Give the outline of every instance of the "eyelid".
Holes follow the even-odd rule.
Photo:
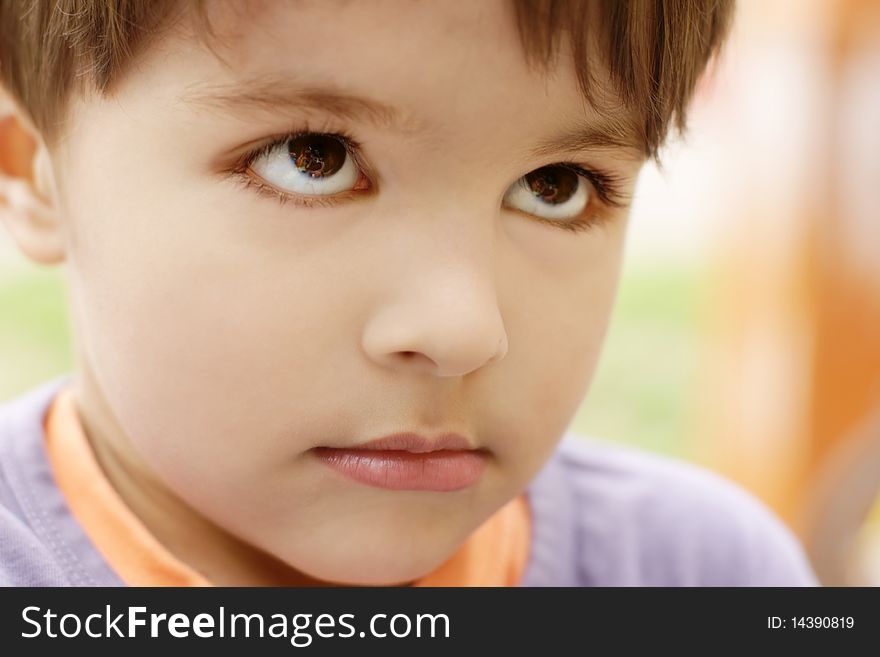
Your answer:
[[[298,206],[311,208],[316,207],[332,207],[340,203],[357,200],[362,194],[347,192],[331,195],[322,195],[314,196],[300,195],[281,190],[266,182],[260,176],[243,174],[233,176],[233,180],[245,189],[253,190],[262,195],[277,200],[280,204],[291,203]]]

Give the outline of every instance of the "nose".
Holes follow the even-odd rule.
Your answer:
[[[364,350],[375,361],[387,367],[432,374],[439,377],[463,376],[503,357],[507,353],[508,341],[497,298],[493,277],[487,268],[459,263],[457,267],[436,264],[430,269],[420,266],[418,275],[398,277],[406,282],[398,287],[392,299],[375,310],[365,328],[362,342]]]

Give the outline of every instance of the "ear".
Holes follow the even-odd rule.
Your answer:
[[[33,261],[43,264],[55,264],[65,260],[65,254],[57,192],[49,153],[41,137],[28,118],[4,90],[0,88],[0,221],[24,255]]]

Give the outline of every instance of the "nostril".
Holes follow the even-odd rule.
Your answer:
[[[397,353],[402,360],[409,367],[416,367],[425,371],[432,371],[436,370],[438,366],[436,362],[422,352],[418,351],[401,351]]]

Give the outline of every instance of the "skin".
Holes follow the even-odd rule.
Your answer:
[[[184,20],[152,43],[107,98],[91,93],[73,98],[62,139],[48,149],[22,113],[8,114],[1,130],[32,134],[35,150],[6,151],[1,191],[3,219],[22,251],[38,263],[66,262],[76,364],[76,408],[101,466],[124,501],[171,552],[219,585],[334,583],[378,585],[408,583],[440,566],[489,517],[526,487],[549,458],[581,402],[594,371],[615,294],[628,211],[590,201],[603,223],[577,234],[502,205],[505,192],[518,178],[542,166],[568,160],[615,173],[630,192],[642,160],[618,148],[529,155],[539,141],[597,116],[578,90],[570,57],[563,57],[548,71],[528,67],[507,3],[273,3],[244,17],[218,4],[208,11],[220,40],[210,52]],[[269,198],[222,175],[243,147],[305,126],[346,131],[360,144],[376,188],[329,206],[303,207]],[[488,467],[478,484],[456,492],[390,491],[348,481],[316,460],[309,449],[322,445],[344,446],[407,429],[429,436],[456,430],[490,453]],[[395,130],[286,106],[228,114],[181,100],[199,84],[234,84],[246,76],[263,75],[326,84],[393,105],[405,121]]]

